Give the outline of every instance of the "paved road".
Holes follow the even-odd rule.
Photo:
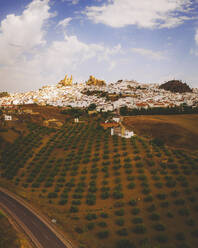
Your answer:
[[[37,240],[41,247],[46,248],[68,248],[52,231],[52,230],[47,227],[47,225],[42,222],[37,216],[16,200],[5,193],[1,191],[0,192],[0,203],[7,208],[16,216],[20,219],[20,220],[25,226],[32,234]]]

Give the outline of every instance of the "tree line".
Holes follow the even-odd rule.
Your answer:
[[[138,115],[158,115],[162,114],[163,115],[180,114],[191,114],[198,113],[198,107],[195,107],[184,105],[177,107],[166,107],[168,108],[160,107],[150,108],[144,109],[146,108],[136,109],[131,109],[126,106],[120,108],[120,114],[124,116],[129,115],[129,116]]]

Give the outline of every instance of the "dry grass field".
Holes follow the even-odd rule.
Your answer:
[[[124,122],[126,126],[133,130],[139,135],[152,138],[156,137],[163,139],[166,144],[170,146],[192,150],[198,150],[198,114],[187,114],[185,115],[167,115],[139,116],[135,116],[125,117]]]
[[[131,248],[135,247],[198,248],[198,228],[197,224],[198,218],[198,154],[195,149],[191,152],[191,142],[196,147],[198,142],[194,138],[198,134],[196,129],[197,115],[183,116],[160,116],[128,117],[124,120],[126,125],[134,129],[138,136],[130,139],[126,139],[116,136],[111,136],[109,130],[104,131],[95,120],[89,118],[86,123],[75,124],[71,121],[66,123],[61,129],[54,130],[32,124],[27,125],[28,134],[15,140],[12,144],[6,146],[1,156],[1,184],[7,187],[22,196],[51,218],[56,218],[60,229],[78,243],[80,248]],[[161,138],[165,139],[166,146],[151,145],[148,136]],[[177,134],[177,130],[181,131],[178,138],[167,139]],[[189,132],[193,134],[193,141],[188,136]],[[183,140],[188,140],[189,143],[182,144]]]

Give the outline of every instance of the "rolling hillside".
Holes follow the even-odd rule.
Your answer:
[[[94,248],[144,247],[149,244],[154,248],[157,244],[161,247],[189,247],[193,248],[197,247],[198,237],[197,223],[198,215],[197,195],[198,189],[197,177],[198,173],[198,153],[181,148],[181,139],[179,148],[173,147],[173,141],[164,146],[158,146],[150,142],[155,135],[160,133],[160,123],[165,123],[162,128],[168,124],[178,126],[194,134],[198,134],[192,116],[186,116],[186,122],[181,116],[177,117],[171,116],[172,120],[166,116],[144,117],[129,117],[128,123],[139,135],[130,139],[126,139],[116,136],[111,136],[109,130],[104,131],[97,120],[91,117],[80,123],[73,123],[73,119],[69,120],[59,129],[51,129],[31,123],[27,125],[28,134],[18,138],[11,144],[6,146],[1,155],[1,184],[18,193],[41,210],[51,218],[55,218],[59,227],[64,232],[79,243],[79,247]],[[145,133],[146,127],[153,128],[153,136],[149,138],[149,133]],[[169,126],[167,135],[172,134],[172,126]]]

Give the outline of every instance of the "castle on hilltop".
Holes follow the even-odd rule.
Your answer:
[[[66,75],[68,74],[66,74],[64,79],[59,82],[58,84],[62,86],[71,86],[72,84],[72,80],[73,82],[72,74],[70,78]]]
[[[95,77],[91,75],[89,79],[86,83],[88,85],[101,86],[105,86],[106,84],[104,80],[100,80],[95,78]]]

